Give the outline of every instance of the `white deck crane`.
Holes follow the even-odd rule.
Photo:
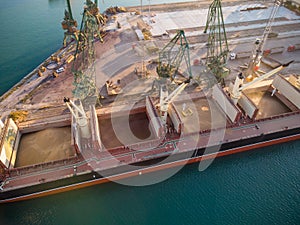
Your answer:
[[[258,72],[261,60],[263,53],[264,46],[269,35],[271,31],[271,27],[277,13],[281,4],[282,4],[283,0],[275,0],[271,13],[263,34],[261,40],[257,39],[255,43],[255,49],[253,50],[253,54],[252,54],[246,71],[244,75],[248,80],[252,80],[253,79],[253,75],[258,76],[259,76]]]
[[[90,138],[91,135],[90,132],[88,125],[88,119],[86,114],[83,108],[81,101],[79,101],[79,105],[76,105],[73,101],[68,98],[64,98],[64,102],[65,102],[67,106],[74,118],[76,122],[77,123],[73,125],[77,127],[74,129],[80,130],[80,133],[83,138]]]
[[[159,105],[160,109],[160,116],[164,125],[166,125],[167,121],[168,108],[170,103],[184,90],[189,83],[190,81],[190,79],[188,79],[177,87],[170,95],[165,85],[161,86],[160,91],[160,101]]]
[[[254,79],[250,82],[243,84],[244,78],[244,77],[241,72],[238,76],[237,76],[234,84],[232,89],[230,93],[230,96],[236,105],[241,96],[243,90],[253,85],[254,84],[266,79],[280,71],[285,67],[286,67],[294,61],[291,61],[289,62],[278,67],[270,71],[269,72]]]

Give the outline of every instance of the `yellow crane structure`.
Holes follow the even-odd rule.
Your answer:
[[[76,40],[77,43],[78,41],[78,34],[79,32],[77,28],[77,22],[73,17],[70,1],[71,0],[67,0],[67,4],[68,10],[65,10],[64,15],[65,13],[64,19],[61,24],[64,31],[65,30],[66,30],[64,34],[63,45],[65,48],[72,40]]]

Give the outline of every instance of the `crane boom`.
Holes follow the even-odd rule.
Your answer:
[[[241,95],[241,92],[245,89],[253,85],[254,84],[259,82],[270,77],[283,69],[293,62],[294,61],[291,61],[278,67],[272,70],[267,73],[256,78],[250,82],[243,84],[244,77],[241,72],[236,78],[233,88],[231,92],[231,97],[236,105]]]
[[[259,82],[263,80],[268,78],[278,72],[282,70],[285,67],[282,65],[278,67],[261,76],[256,78],[250,82],[247,83],[242,86],[237,90],[240,91],[241,91],[253,85],[254,84]]]
[[[160,92],[160,104],[159,102],[160,110],[160,114],[163,124],[165,125],[167,121],[167,116],[169,104],[185,89],[188,84],[189,84],[190,80],[186,80],[188,81],[184,82],[180,85],[170,94],[168,94],[168,92],[165,86],[162,86]]]
[[[64,102],[65,102],[72,115],[75,120],[76,123],[72,125],[77,127],[77,129],[80,129],[81,135],[84,138],[89,138],[90,136],[90,132],[88,124],[88,118],[84,110],[81,102],[77,105],[71,100],[67,98],[64,98]]]
[[[260,62],[263,54],[263,49],[269,34],[270,34],[272,25],[275,19],[275,17],[278,11],[281,4],[282,4],[283,0],[275,0],[271,13],[266,26],[263,33],[261,40],[257,40],[255,48],[252,55],[245,75],[246,75],[246,77],[254,75],[258,71]]]
[[[68,11],[70,15],[70,19],[73,20],[74,20],[71,7],[70,0],[67,0],[67,3]]]

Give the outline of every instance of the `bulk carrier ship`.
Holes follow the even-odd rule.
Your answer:
[[[10,202],[39,197],[116,180],[125,183],[126,178],[136,176],[141,178],[157,171],[172,169],[174,173],[186,164],[199,162],[203,169],[216,157],[223,156],[262,147],[300,139],[300,89],[299,62],[296,61],[300,46],[299,37],[300,17],[288,8],[288,4],[278,1],[263,4],[244,1],[222,1],[214,0],[211,4],[194,2],[163,5],[151,5],[145,10],[141,7],[111,7],[100,15],[97,2],[86,1],[80,30],[73,18],[69,0],[62,27],[65,31],[64,46],[39,66],[1,98],[1,144],[0,165],[1,171],[0,202]],[[256,37],[261,37],[250,45]]]

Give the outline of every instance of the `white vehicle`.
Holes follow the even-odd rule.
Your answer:
[[[236,53],[233,52],[229,54],[231,55],[229,56],[230,60],[232,60],[236,59]]]
[[[64,67],[60,67],[60,68],[56,70],[56,73],[60,73],[64,71],[65,70]]]

